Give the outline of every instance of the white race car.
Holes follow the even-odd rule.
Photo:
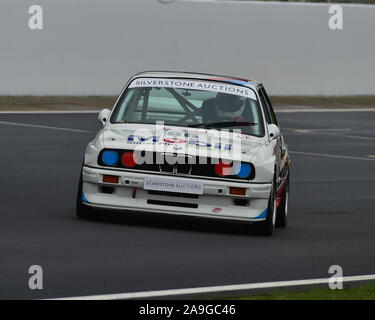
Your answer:
[[[76,210],[77,215],[83,218],[90,217],[94,210],[106,209],[137,212],[152,212],[199,217],[245,221],[256,224],[257,230],[266,235],[271,235],[275,227],[285,227],[287,223],[290,158],[271,103],[262,84],[256,81],[206,74],[171,72],[144,72],[131,77],[118,99],[112,111],[104,108],[97,117],[103,126],[94,140],[89,143],[86,150],[79,183]]]

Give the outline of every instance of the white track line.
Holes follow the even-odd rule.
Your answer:
[[[314,113],[321,112],[375,112],[375,108],[357,108],[345,109],[341,108],[335,109],[328,109],[320,108],[322,109],[316,108],[311,108],[307,109],[280,109],[282,110],[275,109],[276,113],[295,113],[312,112],[316,112]]]
[[[289,151],[289,153],[294,154],[306,155],[313,156],[324,157],[337,158],[354,160],[371,161],[375,161],[375,159],[371,158],[358,157],[352,156],[347,156],[337,155],[327,154],[315,153],[305,152]]]
[[[307,129],[308,131],[317,132],[345,132],[352,131],[352,129],[350,128],[330,128],[326,129]]]
[[[54,110],[45,110],[41,111],[0,111],[0,114],[99,114],[100,110],[66,110],[62,111]]]
[[[269,5],[275,6],[276,5],[288,7],[286,6],[293,6],[316,7],[327,7],[333,4],[329,3],[325,3],[293,2],[267,1],[268,2],[262,1],[246,1],[224,0],[178,0],[184,2],[203,3],[222,4],[245,5],[252,5],[256,4],[264,6]],[[355,8],[359,7],[360,8],[365,7],[373,9],[374,6],[371,4],[342,3],[338,3],[338,5],[349,8]],[[165,2],[166,4],[174,2],[174,0],[170,0],[169,2]]]
[[[85,130],[68,128],[57,127],[40,125],[28,124],[24,123],[8,122],[4,121],[0,121],[0,126],[1,124],[3,125],[20,126],[36,128],[49,129],[63,131],[77,132],[84,133],[90,132],[89,130]]]
[[[329,132],[348,132],[353,130],[350,128],[335,128],[317,129],[306,129],[288,128],[283,128],[283,130],[296,132],[301,133],[317,133],[324,132],[322,133]]]
[[[300,129],[288,128],[284,128],[285,131],[296,132],[294,133],[311,134],[325,135],[344,138],[357,139],[362,140],[375,141],[375,137],[369,137],[363,136],[351,135],[345,134],[347,135],[339,134],[334,133],[337,132],[348,132],[352,130],[350,128],[342,129]]]
[[[345,109],[341,108],[337,109],[312,108],[311,108],[307,109],[280,109],[282,110],[275,109],[276,113],[290,113],[311,112],[375,112],[375,108],[355,108]],[[0,114],[98,114],[101,110],[65,110],[61,111],[55,110],[48,111],[47,109],[42,111],[0,111]]]
[[[108,300],[131,299],[149,298],[160,297],[197,294],[217,293],[228,292],[233,292],[247,290],[284,287],[288,287],[323,284],[327,284],[333,279],[329,278],[321,278],[319,279],[298,280],[288,281],[270,282],[232,285],[216,286],[189,288],[149,291],[112,294],[98,295],[58,298],[53,300]],[[359,276],[349,276],[340,278],[336,278],[336,280],[341,280],[345,282],[362,281],[375,280],[375,275],[363,275]]]
[[[375,137],[371,137],[359,136],[349,135],[345,135],[329,134],[332,136],[338,137],[342,137],[354,139],[364,140],[375,141]]]

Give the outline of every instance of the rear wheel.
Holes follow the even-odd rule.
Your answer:
[[[288,208],[289,188],[289,177],[288,177],[282,194],[280,204],[278,210],[277,208],[276,227],[279,228],[284,228],[287,226],[288,212]]]
[[[268,201],[267,214],[266,220],[257,223],[256,226],[258,234],[267,236],[271,236],[273,233],[274,228],[276,223],[277,205],[276,190],[276,185],[275,181],[273,181],[270,196]]]
[[[80,175],[77,193],[76,204],[76,216],[83,219],[88,218],[93,216],[93,209],[88,206],[83,204],[82,202],[83,194],[83,189],[82,174],[82,170],[81,168],[81,173]]]

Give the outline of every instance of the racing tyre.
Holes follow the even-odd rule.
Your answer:
[[[273,232],[276,222],[277,206],[276,189],[276,185],[275,181],[273,181],[272,188],[269,199],[268,203],[266,220],[257,223],[256,226],[257,233],[261,235],[270,236],[274,233]]]
[[[288,207],[289,187],[289,175],[288,177],[281,198],[280,204],[278,210],[277,208],[276,227],[279,228],[285,228],[287,225],[288,211]]]
[[[84,205],[82,202],[82,190],[83,186],[82,179],[82,168],[81,171],[78,188],[77,192],[76,207],[76,213],[77,217],[82,218],[82,219],[89,218],[93,216],[93,209],[88,206]]]

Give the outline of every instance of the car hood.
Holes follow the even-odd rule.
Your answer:
[[[223,137],[222,131],[197,128],[191,128],[171,126],[160,126],[140,124],[111,124],[103,128],[98,137],[102,145],[102,148],[111,149],[141,150],[183,154],[194,156],[212,157],[237,161],[251,161],[259,151],[265,143],[265,138],[261,138],[239,133],[228,133]]]

